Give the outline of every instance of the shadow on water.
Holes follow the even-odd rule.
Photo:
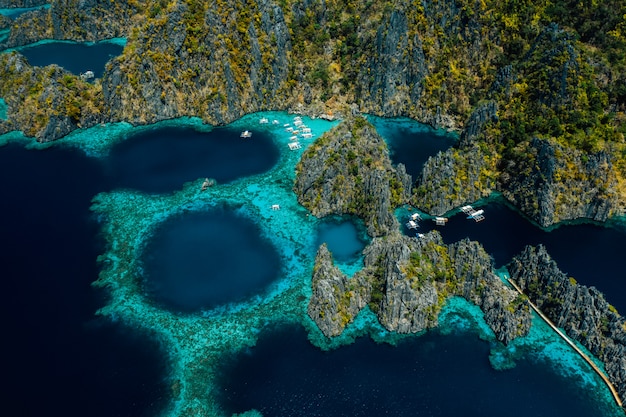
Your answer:
[[[209,132],[200,132],[191,128],[177,127],[160,127],[136,134],[113,148],[105,162],[105,171],[116,187],[137,189],[145,192],[156,193],[169,192],[180,189],[185,182],[205,177],[213,178],[219,183],[227,183],[243,177],[262,173],[272,168],[278,160],[279,152],[269,135],[258,131],[249,139],[239,138],[239,132],[228,128],[217,128]]]
[[[375,343],[367,337],[359,338],[352,344],[333,351],[324,352],[311,345],[303,328],[288,326],[262,333],[256,347],[225,360],[219,376],[220,402],[227,413],[238,413],[253,409],[260,411],[265,416],[391,416],[462,416],[466,417],[505,416],[509,417],[600,416],[605,405],[589,397],[575,381],[560,376],[544,364],[523,360],[512,370],[494,371],[488,362],[490,346],[472,333],[459,332],[444,336],[434,331],[415,338],[408,338],[393,346]]]
[[[104,71],[106,63],[112,58],[121,54],[123,50],[123,46],[115,43],[107,42],[102,42],[94,44],[89,44],[61,41],[56,41],[36,44],[31,46],[20,48],[19,52],[26,57],[30,65],[42,67],[53,64],[58,65],[77,76],[89,70],[94,73],[95,78],[100,78]]]
[[[106,182],[95,161],[87,159],[78,151],[51,149],[43,151],[28,151],[14,144],[0,148],[0,184],[4,194],[0,204],[0,229],[4,245],[0,257],[5,296],[0,308],[5,341],[3,349],[5,359],[3,368],[5,408],[13,411],[16,415],[113,416],[133,416],[154,415],[162,409],[168,400],[167,373],[163,352],[154,340],[141,332],[94,316],[95,311],[103,304],[103,294],[96,293],[90,285],[98,276],[97,256],[103,249],[97,239],[98,226],[89,215],[90,199],[104,187]]]
[[[242,300],[253,295],[258,294],[280,275],[281,264],[278,254],[272,244],[261,236],[260,228],[249,219],[235,213],[231,208],[223,207],[206,212],[187,213],[183,216],[175,216],[165,221],[157,230],[147,246],[143,260],[145,266],[144,286],[148,296],[169,309],[180,312],[192,312]]]

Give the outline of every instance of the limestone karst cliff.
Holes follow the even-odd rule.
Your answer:
[[[396,168],[391,165],[388,148],[384,140],[376,132],[375,128],[360,115],[344,121],[315,141],[305,152],[296,168],[297,174],[294,189],[300,203],[318,217],[323,217],[330,214],[344,214],[355,215],[363,219],[370,235],[379,236],[398,229],[399,225],[393,213],[395,208],[409,200],[411,179],[401,164]]]
[[[626,320],[610,305],[596,288],[578,284],[575,280],[562,272],[543,246],[527,246],[522,253],[515,257],[508,266],[511,279],[518,284],[524,292],[557,326],[565,330],[568,336],[579,342],[603,362],[608,376],[617,389],[622,400],[626,399]]]
[[[388,330],[400,333],[417,333],[437,326],[439,312],[449,297],[460,296],[478,305],[485,314],[485,320],[493,330],[498,340],[506,344],[517,337],[526,334],[530,327],[530,314],[528,306],[516,292],[508,288],[494,273],[491,259],[478,243],[465,240],[446,246],[437,232],[432,232],[419,239],[402,236],[397,232],[373,240],[364,251],[364,268],[349,279],[332,265],[332,258],[324,246],[320,248],[316,261],[312,285],[313,291],[308,310],[310,316],[326,336],[337,336],[366,304],[376,313],[381,324]]]
[[[353,2],[338,0],[237,1],[161,0],[65,0],[51,2],[51,7],[23,15],[12,24],[4,47],[22,45],[46,38],[94,41],[119,36],[129,39],[123,55],[114,59],[98,85],[103,94],[92,94],[90,107],[102,109],[104,121],[127,121],[139,124],[183,116],[197,116],[212,124],[226,124],[247,113],[264,110],[284,110],[347,118],[353,111],[384,116],[404,116],[462,133],[459,146],[430,161],[416,185],[415,204],[435,215],[498,190],[543,227],[574,218],[602,219],[623,213],[626,197],[625,131],[626,90],[625,21],[626,5],[613,1],[574,7],[569,0],[515,3],[490,1],[472,2],[466,0]],[[8,100],[10,123],[3,123],[3,129],[19,128],[43,141],[57,139],[60,133],[79,127],[77,123],[58,130],[58,118],[67,118],[69,110],[39,120],[37,129],[23,126],[28,114],[46,114],[42,91],[29,79],[2,76],[0,90],[10,95],[29,90],[29,100]],[[536,168],[533,153],[537,143],[551,144],[555,168],[576,165],[574,177],[551,176]],[[583,190],[584,199],[572,205],[572,198]],[[596,173],[607,180],[595,185]],[[541,187],[528,187],[539,181]]]

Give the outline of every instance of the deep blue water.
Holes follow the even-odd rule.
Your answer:
[[[207,176],[224,183],[251,173],[237,170],[262,161],[254,173],[264,172],[276,162],[269,156],[278,151],[259,133],[244,141],[231,129],[217,129],[208,134],[183,129],[149,131],[117,146],[106,165],[70,150],[27,151],[14,144],[0,149],[0,184],[4,193],[0,203],[0,229],[5,299],[1,310],[5,332],[5,379],[11,382],[4,407],[25,416],[55,415],[76,416],[140,416],[157,414],[169,398],[163,352],[148,335],[93,316],[96,309],[103,304],[102,296],[89,285],[99,274],[95,259],[103,250],[97,238],[98,225],[89,216],[90,199],[98,192],[128,186],[150,192],[168,192],[179,189],[185,181]],[[512,371],[493,371],[488,361],[489,345],[472,334],[441,335],[436,332],[406,340],[397,347],[376,344],[365,338],[328,353],[311,346],[302,328],[286,327],[262,333],[258,346],[225,361],[222,373],[223,405],[230,413],[256,408],[268,416],[368,416],[372,415],[469,416],[600,416],[599,405],[572,380],[560,376],[545,365],[522,359]],[[214,212],[190,213],[168,220],[149,243],[149,253],[163,279],[146,287],[163,305],[187,311],[244,298],[262,292],[273,279],[280,264],[272,246],[260,237],[255,225],[224,207]],[[481,242],[501,266],[528,243],[544,242],[561,267],[583,284],[596,285],[618,309],[625,312],[623,267],[619,250],[626,241],[622,232],[593,226],[566,226],[546,234],[501,204],[494,203],[485,207],[486,220],[477,224],[461,215],[453,217],[441,230],[447,243],[468,236]],[[325,238],[342,252],[356,243],[352,229],[337,221],[329,230],[346,228],[340,236]],[[249,278],[251,264],[255,271],[269,264],[265,278]],[[241,268],[243,281],[232,280],[232,268]],[[158,291],[176,296],[170,300],[158,298]],[[245,144],[235,152],[219,148]],[[433,227],[430,221],[421,223],[423,231]],[[215,279],[204,279],[208,267]],[[227,267],[228,278],[216,275]],[[212,161],[213,152],[222,156]]]
[[[240,301],[252,295],[259,293],[278,277],[281,268],[280,257],[270,242],[262,238],[258,226],[249,219],[237,214],[227,207],[222,207],[206,212],[187,213],[183,216],[176,216],[164,222],[157,230],[149,243],[143,260],[145,265],[145,290],[150,297],[165,307],[175,311],[190,312],[211,308],[230,302]]]
[[[106,63],[112,58],[121,54],[123,50],[123,46],[109,42],[102,42],[93,44],[89,44],[57,41],[59,42],[49,42],[21,48],[19,52],[24,55],[30,64],[34,66],[45,66],[53,64],[57,64],[73,74],[78,75],[89,70],[93,71],[96,78],[100,78],[104,71]]]
[[[170,391],[164,379],[167,371],[159,345],[141,332],[94,316],[96,309],[103,305],[103,294],[96,293],[90,284],[99,276],[96,258],[103,248],[97,238],[98,226],[89,215],[90,199],[107,184],[96,162],[75,151],[52,149],[44,151],[28,151],[14,144],[0,148],[0,234],[2,241],[0,260],[4,297],[0,306],[3,334],[4,409],[21,416],[61,415],[66,416],[133,416],[153,415],[162,408]]]
[[[117,187],[138,189],[146,192],[163,193],[181,189],[185,182],[205,177],[213,178],[219,183],[227,183],[242,177],[262,173],[273,167],[278,160],[279,152],[269,135],[262,132],[255,132],[251,139],[243,139],[239,137],[240,132],[229,128],[216,128],[209,132],[200,132],[190,128],[176,127],[163,127],[142,132],[131,137],[113,148],[105,163],[105,170]]]
[[[560,226],[554,230],[547,232],[533,225],[516,212],[503,203],[493,202],[484,207],[486,219],[477,223],[461,213],[450,218],[446,226],[436,227],[431,220],[421,222],[419,232],[423,233],[434,228],[440,231],[446,243],[451,243],[467,237],[480,242],[489,254],[493,256],[496,266],[504,266],[527,245],[535,245],[542,243],[563,272],[573,277],[581,284],[594,286],[604,293],[607,301],[615,306],[620,312],[626,312],[626,259],[623,255],[623,250],[626,246],[626,233],[621,230],[588,224]]]
[[[522,359],[512,370],[494,371],[488,361],[490,345],[471,333],[458,333],[444,336],[435,331],[402,341],[396,346],[375,343],[368,338],[361,338],[351,345],[327,352],[319,350],[310,344],[303,328],[287,326],[262,333],[256,347],[223,361],[219,383],[220,402],[228,413],[237,413],[252,409],[260,410],[264,416],[349,417],[391,416],[468,417],[504,416],[509,417],[598,417],[603,415],[603,405],[590,398],[574,381],[558,375],[543,364]]]
[[[319,223],[318,230],[318,234],[316,242],[316,248],[323,243],[326,243],[335,260],[341,262],[348,262],[357,259],[366,244],[363,227],[360,228],[356,225],[354,220],[328,217]]]
[[[415,181],[421,174],[425,162],[432,156],[451,147],[456,141],[455,137],[442,131],[431,128],[425,125],[421,125],[409,119],[388,119],[369,116],[368,120],[375,126],[377,131],[387,142],[393,164],[404,163],[406,170]]]

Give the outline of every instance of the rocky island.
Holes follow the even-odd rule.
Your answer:
[[[435,231],[417,239],[400,235],[398,223],[393,214],[394,210],[406,200],[411,182],[402,165],[393,170],[385,142],[375,132],[374,126],[359,116],[345,121],[319,139],[304,154],[298,167],[294,189],[300,202],[317,216],[350,214],[363,218],[370,234],[376,238],[364,249],[364,268],[350,279],[333,266],[332,256],[324,244],[318,251],[312,280],[313,292],[307,312],[326,336],[338,336],[366,304],[370,306],[386,329],[400,333],[417,333],[436,326],[438,313],[450,296],[461,296],[481,307],[498,340],[506,343],[518,336],[526,334],[530,325],[530,314],[528,306],[494,274],[491,258],[478,243],[465,240],[446,246]]]
[[[579,285],[560,271],[543,246],[527,248],[508,265],[511,279],[521,287],[523,295],[506,285],[493,271],[493,261],[479,243],[466,239],[446,246],[436,231],[413,238],[399,234],[397,220],[384,228],[372,226],[380,224],[373,220],[391,212],[402,201],[389,199],[389,195],[406,195],[407,188],[391,191],[400,180],[380,182],[377,188],[358,187],[364,182],[356,178],[369,178],[381,172],[402,173],[405,177],[403,166],[393,171],[384,144],[379,146],[372,125],[360,117],[345,121],[318,140],[304,155],[298,167],[295,190],[300,202],[318,216],[350,214],[364,218],[370,232],[375,237],[363,251],[364,267],[350,278],[334,266],[332,256],[325,244],[319,247],[312,279],[312,292],[307,313],[326,337],[339,336],[362,309],[368,306],[387,330],[400,333],[417,333],[436,326],[439,312],[449,297],[460,296],[480,307],[497,340],[505,344],[528,333],[531,324],[530,311],[526,296],[571,337],[582,344],[604,362],[609,379],[617,388],[619,398],[626,398],[626,322],[596,289]],[[377,207],[381,210],[377,216],[372,216],[371,209],[346,210],[354,205],[354,194],[334,185],[338,177],[365,201],[383,200],[362,207]],[[358,169],[351,169],[348,161],[363,161],[364,157],[371,160],[367,163],[361,163]]]
[[[458,295],[479,306],[498,340],[506,344],[529,331],[530,312],[524,298],[505,285],[494,272],[492,260],[479,243],[465,240],[446,245],[436,232],[416,239],[400,235],[394,210],[405,202],[435,216],[498,193],[536,224],[546,229],[570,221],[606,222],[624,215],[626,207],[626,5],[618,1],[582,5],[568,0],[518,3],[468,0],[355,2],[302,0],[266,1],[132,0],[50,1],[50,7],[25,13],[13,21],[1,18],[2,50],[49,39],[93,42],[118,37],[128,39],[123,54],[110,61],[103,76],[89,83],[57,66],[33,67],[17,50],[0,54],[0,96],[7,104],[7,120],[0,120],[0,134],[18,130],[39,143],[56,141],[77,130],[122,120],[137,126],[192,115],[211,125],[224,125],[257,111],[276,110],[344,121],[309,147],[299,162],[293,189],[300,203],[314,215],[348,214],[363,218],[372,241],[364,251],[364,267],[350,279],[333,265],[332,255],[324,245],[317,251],[307,312],[326,337],[339,336],[361,310],[368,307],[386,329],[400,333],[417,333],[437,325],[439,312],[448,298]],[[625,397],[624,321],[596,290],[578,285],[561,273],[542,248],[528,248],[509,265],[512,278],[554,321],[606,363],[607,373]],[[460,134],[456,146],[431,158],[415,180],[400,165],[392,167],[384,140],[360,114],[406,117]],[[39,6],[49,2],[24,0],[10,5]]]

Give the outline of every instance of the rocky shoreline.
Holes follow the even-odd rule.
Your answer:
[[[297,175],[294,187],[299,203],[310,210],[315,216],[322,217],[332,214],[343,215],[355,215],[363,219],[370,235],[377,236],[385,235],[397,229],[399,225],[392,210],[409,200],[412,180],[401,163],[396,167],[392,166],[386,142],[377,133],[374,127],[360,115],[346,120],[317,140],[306,150],[296,168]]]
[[[11,23],[9,36],[1,47],[14,47],[45,39],[95,41],[117,37],[129,39],[124,53],[111,61],[103,77],[78,101],[73,89],[56,89],[58,74],[34,69],[38,78],[12,76],[7,62],[20,58],[1,57],[0,93],[8,104],[9,121],[0,123],[0,132],[18,128],[41,142],[56,140],[75,129],[89,127],[96,123],[125,121],[136,125],[187,116],[199,117],[209,124],[224,125],[254,111],[281,110],[317,117],[346,118],[364,112],[387,117],[402,116],[462,133],[458,146],[432,158],[414,185],[412,204],[435,216],[498,191],[542,228],[577,218],[601,221],[625,213],[626,198],[619,147],[599,149],[604,142],[624,140],[611,124],[601,127],[602,139],[585,142],[591,131],[577,133],[575,139],[583,142],[577,149],[542,133],[514,125],[529,104],[546,107],[543,111],[554,115],[549,125],[558,135],[567,131],[559,112],[573,124],[581,117],[567,113],[579,97],[595,93],[592,116],[598,119],[598,103],[604,102],[595,88],[576,95],[571,91],[584,87],[580,80],[589,71],[580,60],[583,52],[568,31],[553,23],[536,29],[536,36],[528,39],[528,52],[511,63],[501,62],[492,45],[499,41],[489,36],[479,10],[469,13],[448,2],[438,3],[425,2],[416,10],[411,2],[400,1],[391,10],[377,5],[357,6],[350,18],[334,3],[288,2],[281,6],[272,2],[234,2],[228,6],[195,2],[111,2],[107,0],[91,0],[78,2],[52,2],[50,8],[27,13]],[[520,88],[542,68],[551,94],[536,92],[528,104]],[[76,106],[49,106],[48,99],[80,104]],[[590,107],[586,100],[577,107]],[[22,4],[44,4],[36,0]]]
[[[313,292],[307,312],[326,336],[337,336],[367,304],[376,313],[380,322],[386,329],[400,333],[416,333],[437,326],[439,312],[449,297],[461,296],[481,307],[498,340],[506,344],[516,337],[527,333],[530,325],[530,313],[527,305],[494,274],[492,260],[478,243],[466,240],[450,245],[444,245],[438,232],[432,232],[417,239],[400,235],[394,211],[410,194],[411,181],[403,166],[392,167],[385,143],[365,119],[359,116],[341,123],[318,139],[303,155],[298,165],[294,190],[300,203],[318,217],[349,214],[363,219],[373,240],[364,250],[364,268],[349,279],[333,265],[332,255],[325,246],[319,247],[312,280]]]
[[[465,240],[446,246],[437,232],[430,232],[418,240],[395,233],[375,239],[364,251],[364,268],[349,279],[333,265],[332,256],[324,246],[320,247],[316,260],[312,282],[313,292],[308,308],[308,314],[328,338],[340,335],[344,329],[366,305],[377,315],[379,321],[387,330],[403,334],[418,333],[437,326],[439,312],[450,297],[459,296],[477,305],[483,310],[486,322],[494,332],[497,340],[505,344],[528,333],[530,326],[530,311],[522,297],[506,286],[494,272],[491,258],[477,242]]]
[[[383,200],[362,207],[382,207],[389,216],[402,201],[388,199],[393,181],[380,182],[377,188],[359,187],[358,176],[371,177],[371,171],[393,173],[387,153],[382,151],[379,139],[367,122],[357,117],[342,123],[327,133],[306,151],[298,167],[294,189],[301,204],[320,217],[333,214],[350,214],[364,218],[373,239],[363,251],[364,267],[349,278],[334,265],[332,255],[324,244],[318,249],[312,280],[312,294],[306,312],[326,337],[338,337],[366,306],[375,314],[384,329],[402,334],[418,333],[437,326],[439,311],[450,297],[459,296],[481,307],[486,322],[500,342],[507,344],[516,338],[528,334],[531,323],[531,314],[526,296],[571,337],[581,343],[605,364],[608,375],[623,399],[626,395],[626,322],[596,289],[579,285],[560,271],[543,247],[528,247],[508,265],[511,279],[523,289],[524,296],[509,288],[494,272],[493,261],[479,243],[467,239],[446,245],[436,231],[420,235],[416,238],[400,235],[398,221],[389,221],[382,229],[374,219],[385,217],[380,214],[374,217],[369,210],[346,210],[354,206],[352,190],[364,201]],[[350,169],[351,161],[359,162],[359,169]],[[349,184],[346,190],[336,185],[339,178],[341,184]],[[404,188],[401,195],[407,195],[408,188]],[[372,159],[364,164],[363,157]]]
[[[607,376],[616,388],[622,401],[626,400],[626,320],[610,305],[596,288],[577,284],[574,278],[568,277],[561,271],[542,245],[535,247],[529,246],[508,265],[511,279],[518,285],[535,305],[557,326],[565,331],[569,337],[579,342],[604,363]]]

